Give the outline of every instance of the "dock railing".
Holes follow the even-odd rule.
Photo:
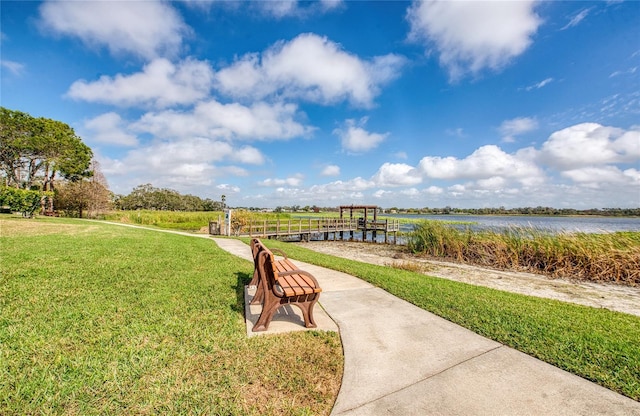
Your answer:
[[[239,230],[239,234],[254,237],[289,236],[292,235],[307,235],[317,233],[329,233],[353,231],[357,231],[358,224],[356,219],[308,218],[309,219],[290,220],[273,220],[251,221]]]
[[[354,233],[362,233],[362,240],[367,240],[370,232],[374,242],[378,232],[385,233],[384,240],[387,243],[387,232],[396,235],[400,228],[399,220],[391,219],[372,221],[365,221],[361,218],[342,219],[338,218],[305,218],[307,219],[265,220],[250,220],[248,224],[244,224],[231,230],[231,235],[236,236],[269,238],[276,237],[300,236],[300,238],[308,241],[315,235],[323,235],[325,240],[329,240],[331,235],[334,239],[354,239]],[[210,222],[210,234],[217,235],[222,234],[219,222]]]

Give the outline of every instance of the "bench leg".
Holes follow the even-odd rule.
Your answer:
[[[263,308],[258,320],[254,326],[251,332],[259,332],[267,330],[273,316],[278,308],[282,305],[279,299],[267,296],[264,301]]]
[[[302,311],[306,329],[307,328],[316,328],[317,326],[313,316],[313,309],[319,298],[319,293],[312,295],[314,299],[306,300],[301,302],[291,301],[291,302],[286,299],[282,300],[275,298],[267,297],[264,302],[262,312],[258,320],[251,331],[256,332],[266,331],[268,328],[273,316],[279,307],[286,305],[294,305],[299,307]]]
[[[258,304],[262,302],[264,297],[263,289],[262,285],[260,281],[260,277],[258,267],[257,265],[254,269],[254,273],[252,279],[248,285],[251,286],[256,286],[256,292],[250,303],[252,305]]]
[[[259,275],[257,267],[254,270],[253,276],[250,282],[249,281],[249,286],[257,286],[259,283]]]
[[[253,305],[262,303],[264,298],[264,290],[262,286],[263,285],[258,284],[255,295],[254,296],[250,302],[250,305]]]
[[[316,328],[317,325],[314,319],[313,313],[313,309],[319,297],[319,294],[315,294],[314,299],[305,301],[305,302],[294,303],[294,305],[298,306],[301,310],[303,314],[306,329],[307,328]]]

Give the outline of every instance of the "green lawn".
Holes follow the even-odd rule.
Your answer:
[[[1,273],[0,278],[0,415],[42,414],[211,414],[215,415],[276,414],[329,414],[339,388],[343,362],[339,334],[315,331],[247,338],[244,322],[242,288],[252,275],[252,263],[226,253],[209,240],[85,221],[46,218],[28,219],[0,216]]]
[[[266,245],[283,249],[291,258],[346,272],[359,277],[403,299],[478,333],[635,399],[640,401],[640,318],[632,315],[556,301],[511,293],[428,276],[410,271],[358,262],[318,253],[298,246],[264,239]]]

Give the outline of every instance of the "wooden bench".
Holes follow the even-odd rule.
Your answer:
[[[306,328],[317,328],[313,315],[313,308],[318,299],[322,290],[314,276],[307,272],[300,269],[285,256],[284,260],[275,260],[274,253],[261,243],[257,238],[252,243],[252,252],[256,254],[254,258],[255,267],[254,274],[257,286],[256,296],[252,299],[252,304],[261,302],[263,305],[261,314],[253,328],[253,332],[266,331],[277,309],[286,305],[295,305],[301,309]]]

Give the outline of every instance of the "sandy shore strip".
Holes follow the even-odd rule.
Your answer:
[[[336,241],[313,241],[306,243],[293,243],[318,252],[368,263],[387,266],[400,266],[408,264],[428,275],[492,288],[510,292],[563,301],[598,308],[602,308],[634,315],[640,316],[640,288],[613,284],[554,279],[531,273],[496,270],[461,264],[430,260],[411,255],[401,246],[358,242]]]

